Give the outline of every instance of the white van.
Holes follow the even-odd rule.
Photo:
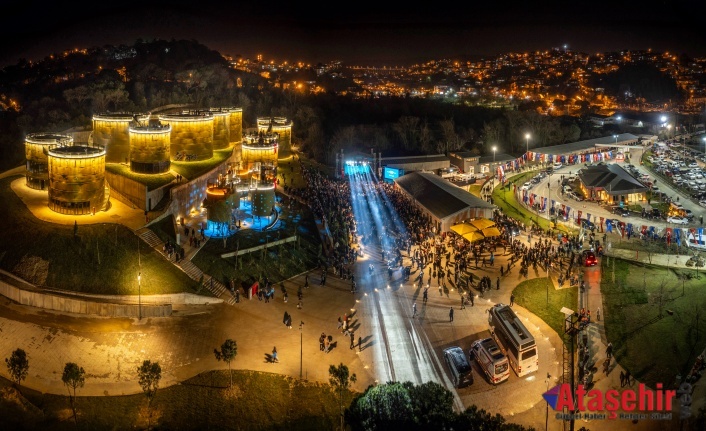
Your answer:
[[[509,363],[507,358],[502,352],[495,340],[492,338],[485,338],[473,342],[471,347],[470,354],[477,362],[488,378],[491,383],[497,384],[508,379],[510,374],[509,367]]]
[[[559,169],[563,166],[561,162],[556,162],[553,164],[553,168],[554,170]]]

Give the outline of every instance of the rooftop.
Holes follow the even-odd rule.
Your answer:
[[[611,195],[630,193],[638,193],[645,192],[648,188],[633,177],[630,174],[617,164],[608,164],[604,165],[592,166],[581,169],[578,175],[583,184],[588,188],[598,188],[606,190]]]
[[[595,138],[587,140],[578,141],[570,143],[531,149],[530,151],[542,154],[559,155],[563,155],[583,151],[593,150],[597,144],[608,145],[612,144],[617,145],[626,145],[637,142],[638,137],[632,134],[626,133],[616,135],[617,139],[612,135],[599,138]]]

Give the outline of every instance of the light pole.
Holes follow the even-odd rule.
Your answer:
[[[706,137],[703,137],[702,139],[704,143],[704,153],[706,156]]]
[[[138,283],[138,320],[141,320],[141,272],[138,272],[138,277],[137,275]]]
[[[548,429],[548,408],[549,404],[547,403],[546,402],[545,421],[545,431],[549,430]],[[548,387],[551,376],[548,372],[547,374],[546,383],[546,389],[548,392]]]
[[[526,153],[530,152],[528,150],[528,142],[530,138],[530,134],[528,133],[525,134],[526,144]]]
[[[492,186],[494,190],[494,181],[497,170],[495,165],[496,161],[496,156],[497,146],[493,146],[492,148],[493,154],[493,181]]]
[[[618,136],[619,135],[613,135],[613,137],[615,138],[615,142],[617,145]]]
[[[303,373],[303,330],[304,322],[300,320],[299,330],[300,328],[300,380],[302,379]]]

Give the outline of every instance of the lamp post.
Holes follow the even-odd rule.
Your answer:
[[[138,320],[141,320],[141,272],[138,272],[138,277],[137,275],[138,283]]]
[[[492,148],[493,154],[493,181],[492,186],[494,190],[494,181],[496,173],[497,172],[495,164],[496,162],[496,156],[497,146],[493,146]]]
[[[299,330],[300,328],[300,379],[302,379],[303,373],[303,330],[304,322],[300,320]]]
[[[704,143],[704,152],[706,156],[706,137],[703,137],[702,139]]]
[[[619,135],[613,135],[613,138],[615,138],[615,142],[617,145],[618,136]]]
[[[546,402],[545,419],[545,431],[549,430],[548,429],[548,408],[549,404],[547,403]],[[548,392],[548,387],[551,376],[548,372],[547,374],[546,383],[546,389]]]
[[[525,134],[526,144],[526,153],[530,152],[528,150],[528,142],[530,138],[530,134],[528,133]]]

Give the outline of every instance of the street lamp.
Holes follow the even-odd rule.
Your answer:
[[[618,135],[613,135],[613,138],[615,138],[615,143],[617,144],[618,139]]]
[[[496,156],[497,146],[493,146],[492,148],[493,154],[493,182],[492,186],[494,189],[494,181],[497,170],[495,165],[496,161]]]
[[[706,137],[703,137],[702,139],[704,143],[704,152],[706,156]]]
[[[300,320],[299,330],[300,328],[300,379],[302,379],[303,373],[303,330],[304,322]]]
[[[526,144],[526,150],[527,154],[529,152],[528,149],[528,142],[530,138],[530,134],[528,133],[525,134]]]
[[[138,283],[138,320],[141,320],[141,272],[138,272],[138,277],[137,275]]]
[[[549,403],[546,403],[545,420],[545,431],[549,430],[548,429],[548,409]],[[546,389],[548,392],[548,387],[551,377],[552,376],[548,373],[547,372],[546,385]]]

